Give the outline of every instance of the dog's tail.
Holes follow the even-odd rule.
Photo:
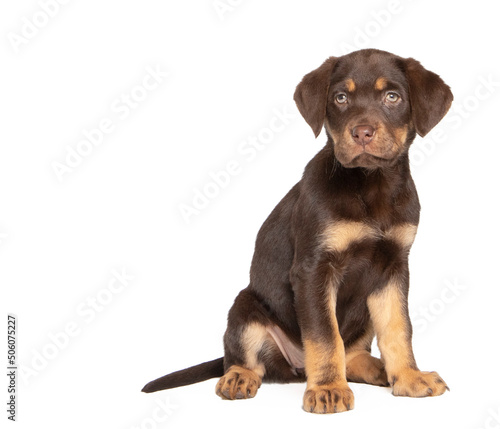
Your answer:
[[[169,389],[196,383],[217,377],[222,377],[224,374],[224,369],[223,358],[219,358],[214,360],[196,365],[161,377],[148,383],[143,387],[142,392],[149,393],[161,390]]]

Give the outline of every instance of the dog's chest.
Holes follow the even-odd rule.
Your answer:
[[[418,227],[414,224],[406,222],[393,225],[386,229],[381,229],[378,225],[360,221],[339,220],[331,223],[325,230],[322,236],[322,243],[326,251],[339,255],[356,250],[358,254],[364,250],[374,250],[383,251],[391,247],[395,250],[408,251],[413,243]]]

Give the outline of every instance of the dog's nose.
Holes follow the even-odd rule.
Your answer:
[[[370,143],[373,139],[375,132],[374,128],[369,125],[357,125],[352,130],[352,136],[355,142],[363,146],[363,147]]]

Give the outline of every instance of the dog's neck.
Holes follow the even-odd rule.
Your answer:
[[[359,219],[368,217],[379,224],[388,226],[399,219],[418,224],[419,210],[418,198],[410,172],[408,152],[402,153],[394,163],[389,166],[371,169],[361,167],[351,168],[344,167],[335,156],[333,146],[329,142],[317,155],[306,169],[305,180],[312,179],[311,184],[315,183],[322,187],[321,191],[330,195],[333,210],[343,217]]]

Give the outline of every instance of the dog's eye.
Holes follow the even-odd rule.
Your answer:
[[[347,102],[347,95],[344,93],[340,93],[335,96],[336,103],[343,104]]]
[[[393,103],[398,101],[400,98],[400,97],[397,93],[393,92],[388,92],[386,95],[386,101],[391,102]]]

